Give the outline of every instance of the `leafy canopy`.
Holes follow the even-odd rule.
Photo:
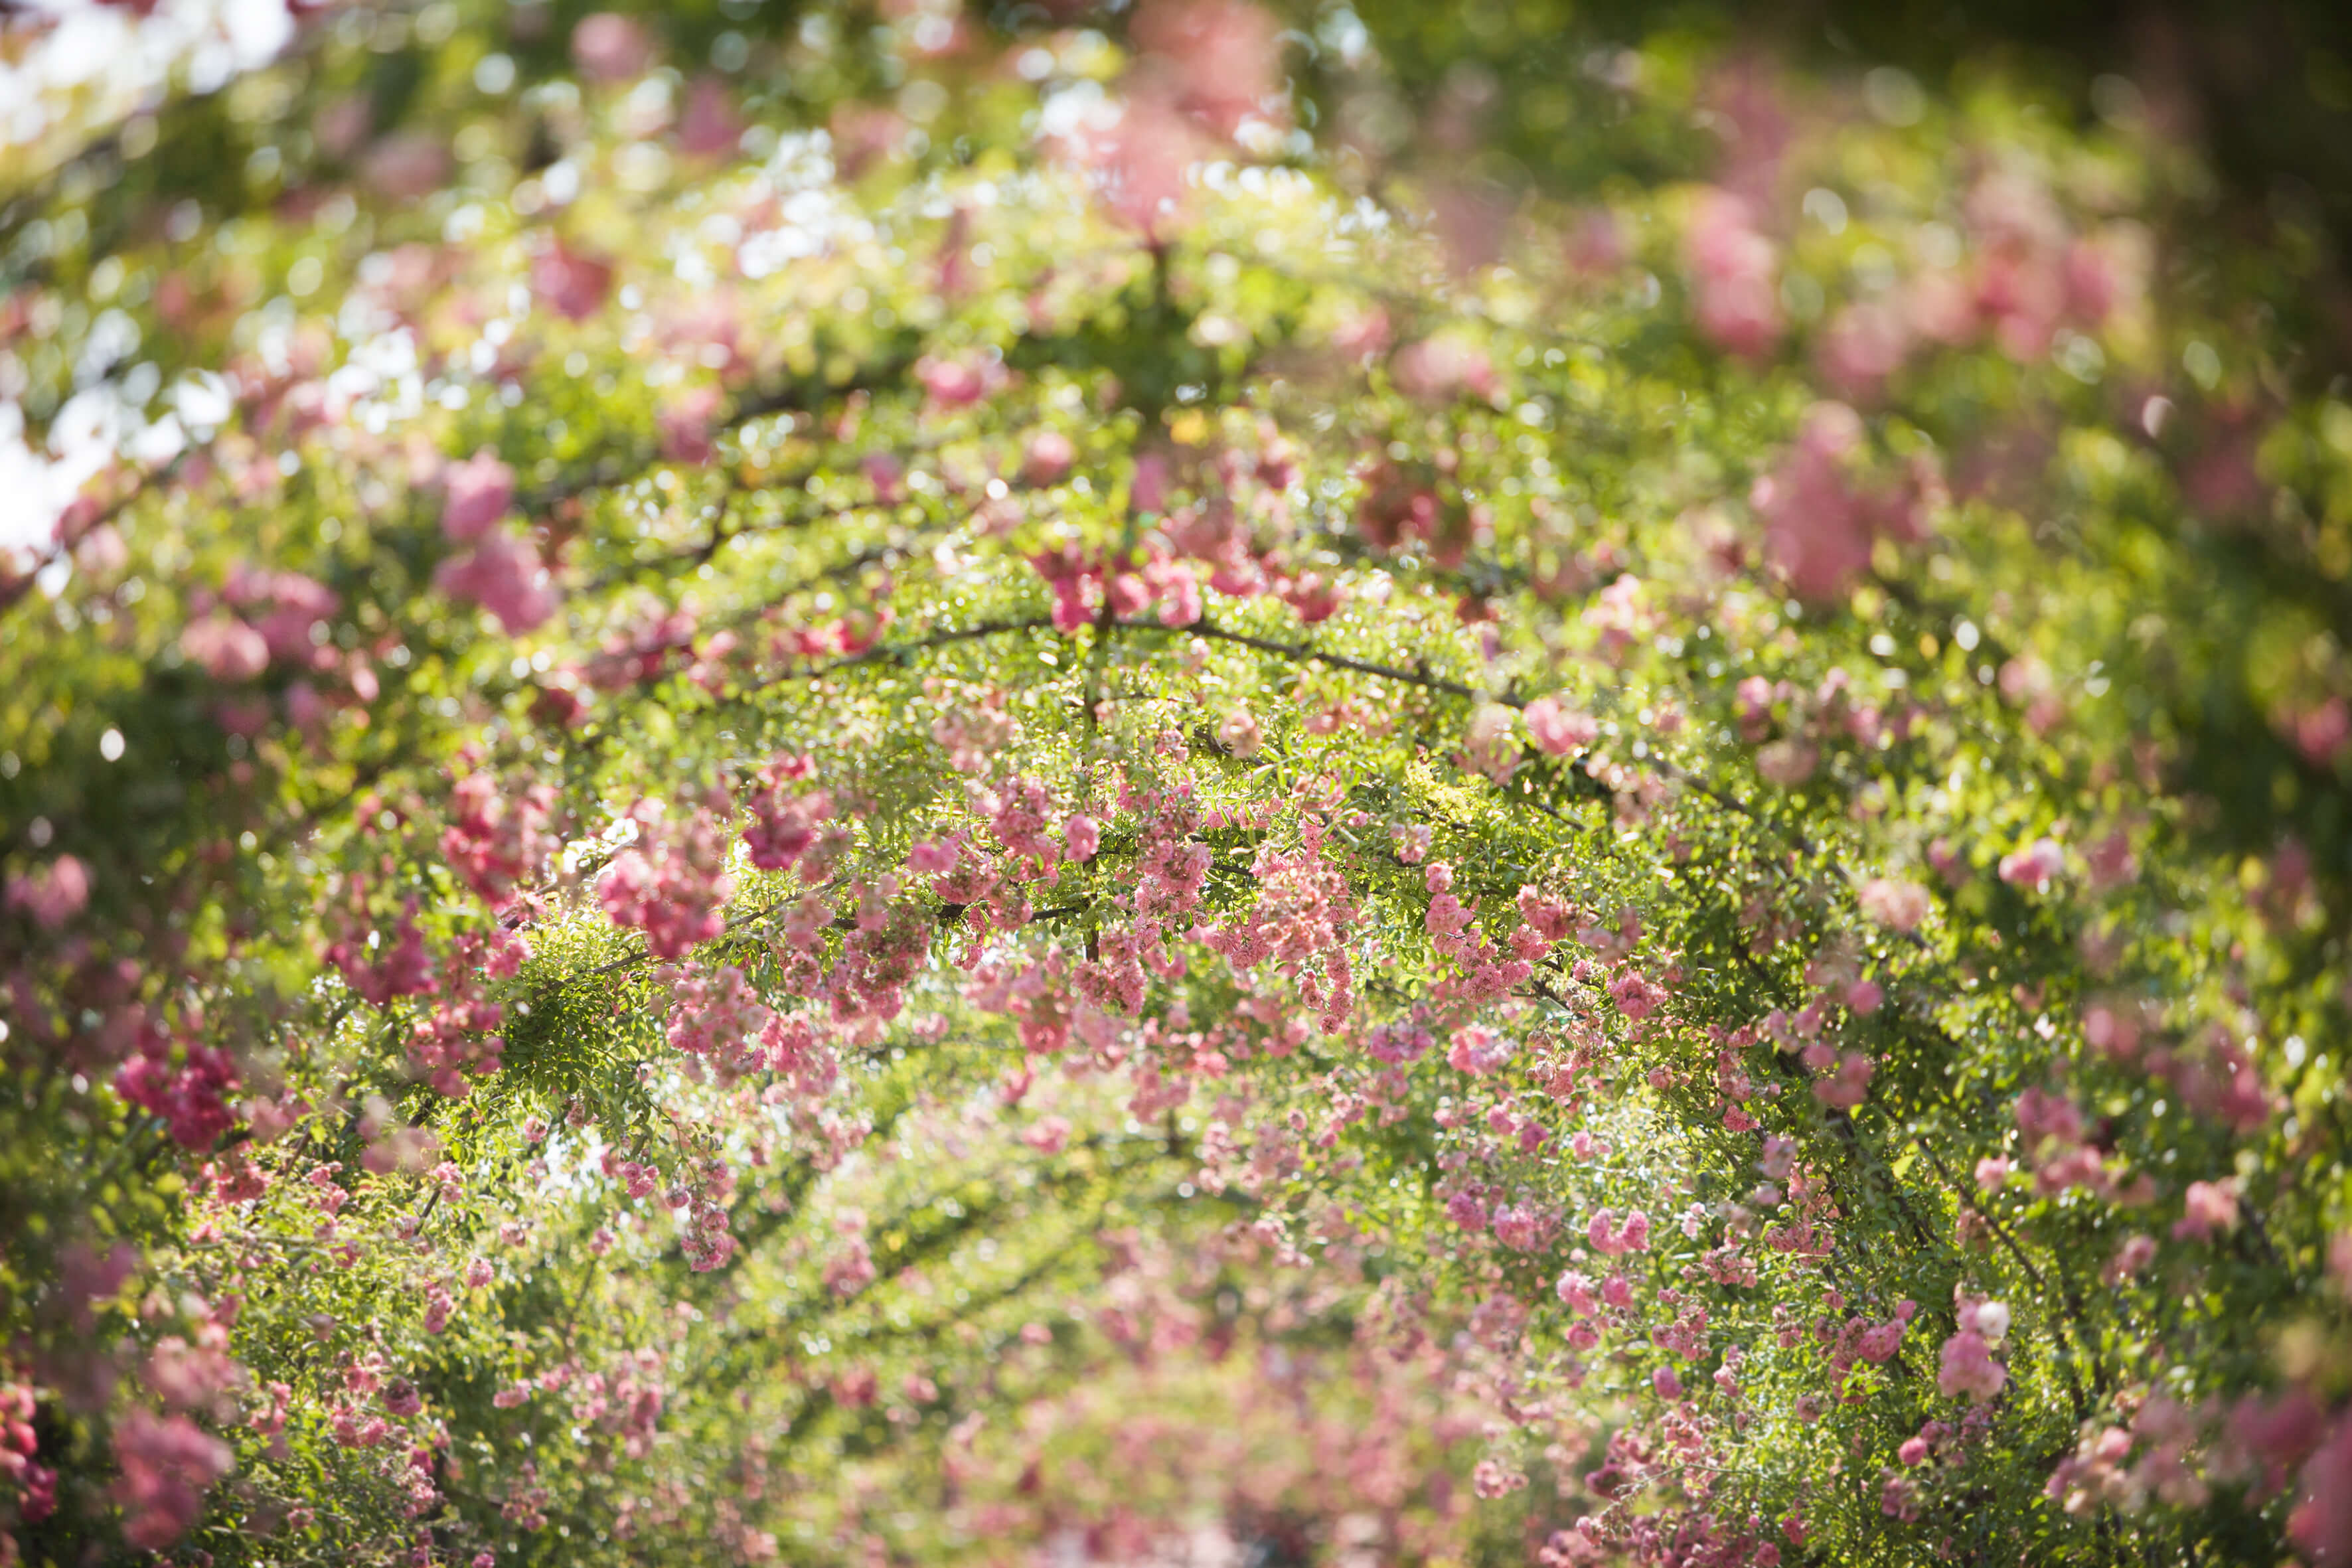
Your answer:
[[[1216,1561],[1485,1563],[2336,1562],[2352,1559],[2343,1118],[2352,462],[2328,216],[2248,185],[2245,140],[2194,141],[2199,72],[2095,75],[1873,35],[1921,74],[1785,49],[1701,8],[1645,18],[1525,5],[685,6],[432,5],[10,15],[8,68],[33,96],[0,156],[0,459],[16,491],[0,574],[0,1562],[418,1563]]]

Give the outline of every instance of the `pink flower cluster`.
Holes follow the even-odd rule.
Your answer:
[[[184,1535],[199,1518],[205,1492],[231,1470],[234,1459],[229,1447],[184,1415],[160,1415],[136,1408],[115,1427],[114,1448],[121,1474],[112,1489],[124,1516],[123,1533],[133,1545],[151,1551],[162,1551]]]
[[[16,1517],[26,1524],[38,1524],[47,1519],[55,1507],[56,1471],[37,1462],[38,1440],[32,1423],[37,1410],[34,1389],[25,1383],[0,1383],[0,1508],[13,1507]],[[16,1545],[5,1529],[0,1529],[0,1558],[5,1558]]]
[[[464,933],[452,946],[444,967],[445,979],[432,1003],[412,1025],[407,1050],[413,1068],[447,1099],[463,1099],[469,1090],[468,1076],[484,1076],[499,1070],[505,1041],[495,1032],[504,1025],[504,1006],[488,996],[488,983],[514,977],[531,953],[529,942],[520,935],[503,929]]]
[[[350,916],[352,933],[336,939],[326,952],[356,995],[380,1008],[396,998],[429,993],[436,985],[436,973],[416,921],[419,902],[412,896],[389,934],[371,928],[361,937],[355,929],[367,920],[364,887],[355,883]]]
[[[83,862],[72,855],[61,855],[25,874],[11,877],[6,883],[4,907],[27,914],[37,925],[52,930],[62,927],[87,906],[92,878]]]
[[[443,560],[435,574],[435,586],[451,597],[476,603],[497,617],[509,636],[520,636],[542,625],[553,612],[557,602],[543,564],[528,533],[500,526],[515,494],[512,471],[487,449],[447,471],[441,523],[447,540],[466,549]]]
[[[648,953],[660,959],[682,958],[697,944],[719,935],[725,928],[725,906],[735,887],[726,868],[727,839],[719,822],[724,798],[714,797],[693,809],[685,822],[665,831],[660,814],[643,802],[632,809],[629,818],[639,826],[639,840],[617,852],[598,883],[599,899],[614,925],[645,931]]]
[[[753,867],[771,871],[789,871],[819,840],[835,816],[831,796],[823,788],[796,791],[792,787],[809,778],[811,761],[803,756],[779,756],[767,764],[759,775],[759,786],[746,803],[750,819],[742,834]]]
[[[1888,479],[1871,484],[1865,472],[1865,432],[1860,416],[1843,404],[1822,402],[1807,410],[1797,441],[1776,469],[1756,480],[1748,500],[1764,529],[1766,554],[1800,596],[1814,601],[1833,599],[1870,564],[1874,545],[1882,539],[1913,542],[1927,536],[1933,512],[1942,499],[1942,486],[1931,465],[1922,457]]]
[[[1701,191],[1685,230],[1685,254],[1696,294],[1696,317],[1700,331],[1721,348],[1746,358],[1760,358],[1776,345],[1783,331],[1779,294],[1778,247],[1759,227],[1753,208],[1748,199],[1718,187]]]
[[[1992,1359],[1992,1353],[2005,1337],[2010,1324],[2010,1310],[2004,1304],[1969,1296],[1963,1291],[1957,1294],[1958,1329],[1941,1347],[1937,1387],[1946,1397],[1969,1396],[1979,1404],[1990,1403],[2008,1383],[2007,1367]]]
[[[556,803],[552,786],[541,783],[506,786],[488,772],[467,773],[453,786],[441,846],[449,865],[470,888],[494,908],[502,907],[518,884],[539,876],[558,841],[546,828]]]
[[[1297,988],[1303,1005],[1315,1013],[1325,1033],[1337,1033],[1353,1008],[1353,981],[1349,947],[1356,904],[1343,872],[1322,856],[1325,825],[1311,817],[1302,820],[1300,847],[1295,851],[1280,850],[1271,841],[1261,847],[1252,868],[1260,895],[1250,910],[1202,933],[1203,943],[1224,956],[1237,974],[1269,962]]]
[[[671,1000],[666,1025],[667,1044],[706,1069],[721,1084],[730,1084],[745,1074],[775,1066],[779,1052],[772,1049],[766,1036],[776,1024],[776,1015],[758,1000],[740,968],[729,963],[709,969],[671,967],[661,977]]]
[[[1651,1221],[1645,1213],[1638,1209],[1630,1211],[1620,1225],[1612,1209],[1603,1206],[1591,1216],[1586,1228],[1586,1237],[1595,1250],[1607,1257],[1649,1250]]]
[[[142,1014],[136,1029],[136,1052],[116,1071],[114,1089],[125,1100],[163,1120],[175,1142],[188,1149],[207,1149],[236,1121],[227,1100],[241,1079],[234,1057],[202,1038],[203,1014],[190,1007],[178,1031],[167,1029],[156,1019]]]

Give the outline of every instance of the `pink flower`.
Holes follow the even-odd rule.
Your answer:
[[[617,853],[598,883],[598,898],[615,924],[646,931],[648,952],[659,958],[677,958],[724,930],[724,905],[734,890],[733,878],[725,870],[727,845],[716,816],[706,809],[696,813],[672,836],[646,835],[639,843]],[[697,1012],[721,984],[698,974],[691,994],[681,987],[678,1005]],[[730,971],[723,989],[740,989],[740,973]]]
[[[2300,1475],[2302,1494],[2288,1522],[2288,1534],[2297,1546],[2327,1568],[2352,1561],[2352,1418],[2339,1419],[2316,1453],[2305,1465]]]
[[[1751,208],[1744,199],[1727,191],[1711,188],[1702,193],[1685,237],[1685,259],[1695,289],[1697,323],[1701,333],[1725,350],[1742,357],[1760,358],[1773,347],[1782,332],[1775,245],[1755,228]]]
[[[1245,710],[1228,714],[1218,725],[1216,738],[1222,745],[1237,756],[1247,759],[1256,755],[1262,744],[1262,731],[1254,715]]]
[[[1471,1026],[1455,1032],[1448,1056],[1448,1064],[1457,1070],[1475,1076],[1482,1076],[1496,1069],[1508,1062],[1512,1054],[1511,1043],[1484,1026]]]
[[[1518,1251],[1535,1251],[1542,1244],[1544,1228],[1535,1210],[1528,1205],[1497,1205],[1491,1217],[1492,1229],[1497,1240],[1507,1247]]]
[[[1990,1157],[1979,1160],[1975,1169],[1975,1179],[1980,1190],[1988,1192],[1997,1191],[2004,1185],[2011,1170],[2011,1163],[2007,1158]]]
[[[845,1299],[854,1296],[872,1283],[878,1274],[871,1258],[868,1245],[861,1235],[847,1239],[843,1250],[829,1260],[824,1271],[824,1283],[833,1293]]]
[[[1022,1134],[1022,1141],[1034,1150],[1048,1156],[1058,1154],[1066,1145],[1072,1131],[1072,1125],[1066,1119],[1059,1116],[1047,1116],[1034,1124]]]
[[[1165,511],[1173,479],[1168,458],[1162,453],[1148,452],[1137,458],[1130,486],[1130,505],[1138,513],[1160,513]]]
[[[586,16],[575,27],[571,41],[572,55],[583,77],[594,83],[609,84],[635,79],[646,70],[652,58],[653,48],[641,26],[629,16],[605,11]]]
[[[1026,447],[1020,474],[1023,483],[1032,488],[1045,488],[1059,483],[1071,471],[1077,456],[1076,446],[1067,436],[1057,430],[1046,429],[1033,435]]]
[[[1472,1480],[1474,1493],[1483,1499],[1491,1500],[1502,1497],[1525,1486],[1528,1479],[1524,1473],[1508,1467],[1497,1459],[1489,1458],[1480,1460],[1474,1468]]]
[[[1522,714],[1531,736],[1541,750],[1553,756],[1566,755],[1591,744],[1599,733],[1597,721],[1588,714],[1560,707],[1556,699],[1545,697],[1528,703]]]
[[[115,1430],[114,1444],[121,1474],[113,1488],[115,1499],[124,1514],[124,1535],[136,1546],[154,1552],[169,1546],[194,1524],[201,1511],[204,1492],[230,1471],[234,1459],[229,1447],[183,1415],[162,1417],[144,1410],[133,1410]]]
[[[1946,1397],[1973,1396],[1979,1403],[1988,1403],[2000,1393],[2009,1378],[2005,1368],[1991,1359],[1989,1342],[1984,1334],[1972,1328],[1963,1328],[1942,1345],[1937,1387]]]
[[[182,634],[181,647],[185,656],[201,665],[216,681],[234,682],[247,680],[260,675],[268,664],[268,647],[261,634],[243,620],[225,611],[215,611],[212,616],[190,625]]]
[[[1759,774],[1768,782],[1783,788],[1794,788],[1807,782],[1817,770],[1820,760],[1820,749],[1811,743],[1785,737],[1759,747],[1755,756]]]
[[[506,514],[514,495],[514,476],[511,468],[486,447],[472,458],[449,468],[441,522],[446,536],[455,542],[467,543],[478,540]]]
[[[5,907],[26,913],[39,925],[53,930],[60,927],[87,906],[91,880],[86,866],[73,855],[62,855],[53,861],[8,880],[5,896]]]
[[[1863,912],[1874,921],[1899,931],[1912,931],[1923,922],[1930,909],[1930,897],[1927,889],[1914,882],[1875,877],[1863,884],[1856,900]]]
[[[1091,859],[1099,848],[1099,826],[1092,818],[1083,813],[1069,817],[1064,826],[1067,859],[1076,862],[1084,862]]]
[[[614,269],[611,264],[572,251],[559,243],[542,250],[533,258],[530,270],[532,289],[562,319],[578,321],[596,313],[612,287]]]
[[[1454,334],[1444,333],[1409,344],[1398,352],[1391,363],[1391,374],[1400,391],[1417,401],[1434,404],[1448,402],[1465,393],[1482,401],[1492,401],[1500,389],[1490,358],[1481,350]]]
[[[395,132],[374,142],[365,156],[360,172],[367,184],[377,195],[397,201],[415,201],[430,195],[446,181],[451,168],[451,155],[444,141],[429,130],[418,129]]]
[[[1667,1366],[1660,1366],[1652,1374],[1652,1386],[1659,1397],[1669,1402],[1679,1402],[1685,1395],[1685,1390],[1674,1370]]]
[[[2135,1235],[2127,1238],[2103,1271],[2101,1277],[2103,1283],[2114,1287],[2139,1273],[2154,1259],[2157,1248],[2154,1239],[2147,1235]]]
[[[2044,837],[2027,848],[2004,856],[1999,865],[1999,877],[2005,882],[2026,890],[2042,890],[2064,870],[2063,850],[2053,839]]]
[[[1150,574],[1148,580],[1159,591],[1161,600],[1158,613],[1161,624],[1174,629],[1193,625],[1202,618],[1204,609],[1198,579],[1190,566],[1164,563]]]
[[[687,103],[677,129],[677,144],[691,157],[722,157],[736,151],[744,128],[724,80],[708,74],[698,77],[688,90]]]
[[[1608,986],[1609,994],[1619,1008],[1631,1020],[1639,1021],[1651,1016],[1665,998],[1665,991],[1651,983],[1634,969],[1628,968],[1618,974]]]
[[[1874,1363],[1883,1363],[1891,1359],[1899,1348],[1906,1323],[1899,1321],[1891,1321],[1872,1327],[1862,1332],[1854,1342],[1856,1353],[1864,1360]]]
[[[704,384],[686,390],[662,408],[656,417],[663,456],[667,460],[689,464],[707,463],[717,451],[711,433],[724,398],[718,385]]]
[[[490,1284],[495,1277],[493,1268],[486,1259],[477,1257],[469,1261],[465,1273],[465,1283],[468,1289],[478,1289],[485,1288]]]
[[[1577,1316],[1589,1316],[1596,1311],[1599,1305],[1591,1279],[1579,1271],[1570,1270],[1562,1274],[1556,1284],[1556,1292],[1562,1304]]]
[[[926,391],[929,406],[935,411],[961,409],[977,404],[1001,388],[1008,378],[1000,361],[993,359],[949,359],[925,355],[915,366],[915,374]]]
[[[752,866],[765,870],[788,870],[816,844],[835,814],[831,795],[821,788],[794,795],[788,787],[806,775],[806,758],[780,758],[772,762],[761,773],[761,790],[748,802],[750,821],[741,834]],[[909,855],[909,868],[918,872],[951,869],[956,860],[952,845],[917,844]]]
[[[1175,108],[1224,136],[1281,91],[1282,46],[1278,22],[1267,11],[1238,0],[1152,0],[1139,10],[1134,25],[1135,37],[1164,76]]]
[[[552,615],[557,604],[535,546],[526,538],[500,531],[482,540],[470,552],[442,561],[435,574],[435,586],[451,597],[476,603],[497,617],[509,636],[520,636],[537,628]]]
[[[2175,1239],[2203,1240],[2235,1228],[2239,1218],[2238,1199],[2232,1183],[2191,1182],[2184,1197],[2184,1216],[2172,1226]]]
[[[1847,305],[1832,319],[1822,339],[1818,357],[1824,377],[1841,395],[1858,399],[1872,398],[1906,357],[1912,342],[1911,325],[1902,311],[1885,304],[1865,301]]]
[[[194,1344],[175,1334],[163,1338],[146,1361],[143,1382],[172,1410],[197,1411],[215,1404],[218,1395],[244,1385],[246,1370],[225,1352],[226,1331],[215,1325],[204,1325]]]
[[[1850,470],[1865,441],[1863,422],[1851,407],[1825,401],[1808,410],[1798,440],[1779,467],[1754,485],[1749,503],[1765,526],[1767,552],[1801,597],[1818,601],[1834,597],[1846,583],[1869,565],[1873,531],[1854,488]]]
[[[1839,1059],[1835,1075],[1813,1084],[1813,1092],[1821,1102],[1832,1108],[1850,1110],[1861,1105],[1867,1097],[1869,1084],[1874,1073],[1874,1065],[1870,1058],[1861,1052],[1847,1051]],[[1817,1046],[1825,1055],[1827,1046]]]
[[[1933,507],[1944,493],[1940,475],[1932,462],[1922,456],[1874,479],[1864,467],[1865,430],[1858,415],[1845,405],[1823,401],[1808,409],[1796,441],[1774,469],[1758,479],[1750,490],[1750,507],[1764,528],[1766,554],[1801,597],[1819,601],[1839,598],[1851,579],[1867,568],[1879,540],[1916,541],[1930,532]]]
[[[1616,1223],[1613,1209],[1605,1207],[1597,1211],[1587,1224],[1587,1239],[1594,1249],[1607,1256],[1616,1256],[1631,1251],[1648,1250],[1651,1223],[1646,1214],[1639,1210],[1629,1212],[1621,1228]]]
[[[2330,696],[2324,703],[2296,714],[2283,727],[2303,755],[2315,767],[2329,767],[2347,739],[2352,737],[2352,712],[2340,698]]]
[[[874,489],[877,501],[884,506],[896,506],[906,499],[905,465],[899,458],[889,452],[874,452],[866,455],[860,460],[860,469]]]

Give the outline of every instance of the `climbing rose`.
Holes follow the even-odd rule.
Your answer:
[[[1915,882],[1875,877],[1864,883],[1856,900],[1864,912],[1875,921],[1899,931],[1914,931],[1923,922],[1930,908],[1930,897],[1927,889]]]
[[[194,1524],[201,1510],[204,1491],[231,1470],[234,1458],[227,1445],[207,1433],[184,1415],[158,1416],[145,1410],[134,1410],[116,1429],[114,1443],[121,1471],[113,1494],[124,1515],[124,1534],[135,1546],[156,1552],[169,1546]]]
[[[1948,1338],[1942,1346],[1937,1387],[1948,1397],[1972,1395],[1980,1403],[1989,1402],[2007,1384],[2007,1369],[1991,1360],[1988,1342],[1982,1334],[1973,1330],[1964,1330]]]
[[[76,856],[65,855],[28,874],[10,879],[6,886],[5,907],[27,913],[38,925],[54,929],[63,925],[88,904],[90,880],[87,868]]]
[[[441,521],[445,535],[454,542],[469,543],[478,541],[504,517],[513,497],[514,485],[513,470],[486,447],[472,458],[452,467],[448,473]]]
[[[1590,744],[1599,734],[1597,722],[1591,715],[1561,707],[1554,698],[1545,697],[1528,703],[1522,713],[1528,729],[1540,749],[1554,756],[1565,755]]]
[[[2216,1234],[2234,1229],[2239,1220],[2238,1198],[2231,1184],[2199,1181],[2190,1183],[2184,1196],[2184,1216],[2172,1227],[2175,1239],[2207,1240]]]
[[[268,644],[257,631],[242,620],[225,611],[216,612],[190,625],[181,635],[181,650],[215,679],[226,683],[253,679],[267,668],[269,656]]]
[[[543,580],[545,573],[535,547],[528,539],[509,532],[494,532],[482,539],[470,552],[444,561],[435,573],[435,585],[449,596],[476,603],[497,617],[509,636],[520,636],[537,628],[553,614],[556,598]]]
[[[571,41],[572,55],[583,76],[594,83],[611,83],[630,80],[642,73],[652,61],[652,45],[641,25],[630,16],[602,11],[584,17],[575,27]]]

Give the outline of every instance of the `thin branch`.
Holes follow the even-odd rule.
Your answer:
[[[957,643],[1016,633],[1054,629],[1051,617],[1035,616],[1016,620],[986,622],[967,627],[941,629],[910,642],[878,645],[854,655],[800,669],[782,672],[745,689],[744,696],[790,681],[816,679],[848,669],[900,659]]]
[[[1143,623],[1128,623],[1136,629],[1188,633],[1210,640],[1225,642],[1296,659],[1315,662],[1359,673],[1415,686],[1467,700],[1477,700],[1489,694],[1462,683],[1416,670],[1400,669],[1299,644],[1290,644],[1226,629],[1204,619],[1186,627],[1169,628]],[[1494,699],[1509,707],[1524,707],[1524,702],[1506,697]]]

